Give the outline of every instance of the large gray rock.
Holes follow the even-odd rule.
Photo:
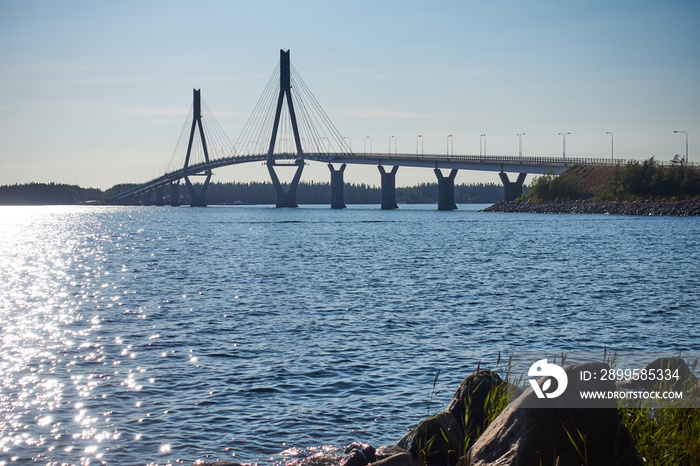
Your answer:
[[[654,375],[654,380],[647,376],[644,380],[640,378],[629,380],[622,384],[622,388],[626,389],[645,390],[679,390],[686,389],[698,383],[697,377],[692,373],[685,360],[680,357],[665,357],[658,358],[645,366],[642,371],[649,375]],[[662,380],[658,380],[659,371],[661,370]],[[670,379],[665,377],[671,375]],[[677,374],[677,378],[673,376]]]
[[[475,442],[478,437],[488,428],[489,411],[494,409],[494,399],[509,395],[503,390],[518,390],[517,387],[510,387],[498,374],[488,370],[478,370],[463,380],[445,411],[452,414],[460,424],[465,434],[465,443],[467,448]]]
[[[381,459],[376,462],[372,463],[372,466],[418,466],[411,454],[407,452],[402,452],[391,456]]]
[[[640,465],[630,434],[620,422],[616,407],[602,408],[569,408],[575,400],[564,395],[556,399],[539,400],[533,389],[529,388],[500,414],[479,438],[467,454],[464,463],[473,466],[557,465],[562,466],[587,464],[594,465]],[[604,363],[587,363],[564,368],[568,378],[567,394],[576,393],[582,386],[580,374],[584,370],[595,373],[609,367]],[[586,385],[585,389],[602,390],[614,390],[614,383],[597,381],[592,385]],[[531,407],[543,405],[543,400],[549,407]]]
[[[377,448],[375,454],[377,460],[381,460],[404,453],[405,453],[405,450],[397,445],[393,444],[388,445],[383,445]]]
[[[365,466],[376,461],[375,449],[371,446],[367,444],[359,442],[353,442],[344,449],[344,456],[340,463],[340,466]]]

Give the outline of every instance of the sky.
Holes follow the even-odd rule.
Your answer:
[[[369,135],[375,152],[415,152],[417,136],[421,134],[425,153],[445,153],[448,137],[454,154],[480,154],[483,133],[488,155],[518,155],[518,133],[522,133],[523,156],[562,156],[562,132],[566,132],[566,157],[611,157],[642,160],[652,156],[662,161],[685,154],[685,135],[674,130],[688,132],[690,161],[700,164],[700,4],[697,0],[573,1],[437,1],[389,0],[202,1],[0,0],[0,185],[33,182],[54,182],[106,189],[118,183],[143,182],[165,173],[192,101],[192,88],[197,88],[229,138],[235,142],[279,61],[279,49],[291,50],[291,62],[341,134],[360,152]],[[267,181],[270,175],[261,163],[218,168],[212,181]],[[379,185],[379,172],[372,166],[348,166],[345,181]],[[431,169],[400,168],[397,186],[436,181]],[[500,182],[496,173],[460,171],[456,183]],[[328,168],[311,161],[301,180],[329,181]]]

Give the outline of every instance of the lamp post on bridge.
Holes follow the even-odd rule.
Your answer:
[[[611,163],[615,162],[614,161],[614,138],[613,133],[608,131],[608,132],[605,133],[611,135]]]
[[[453,154],[453,136],[454,135],[450,134],[448,135],[447,136],[447,155],[449,158],[450,154],[450,142],[452,142],[452,156]]]
[[[395,149],[394,153],[396,156],[397,152],[397,144],[395,136],[391,135],[389,141],[389,155],[391,155],[391,144],[392,138],[394,141],[394,149]]]
[[[518,133],[517,135],[519,138],[519,160],[522,161],[522,136],[526,134],[524,133]]]
[[[370,136],[368,135],[367,135],[364,141],[364,152],[366,156],[366,145],[367,139],[369,139],[370,145],[370,156],[372,153],[372,140]]]
[[[351,151],[352,153],[352,141],[350,137],[343,137],[343,139],[347,139],[349,142],[350,153]]]
[[[685,134],[686,144],[686,156],[685,158],[687,164],[689,160],[688,157],[688,133],[685,131],[674,131],[674,133],[683,133]]]
[[[423,139],[422,135],[418,135],[416,139],[416,155],[418,155],[418,141],[420,138],[421,146],[420,155],[423,155]]]
[[[483,146],[483,156],[486,156],[486,134],[484,133],[485,134],[480,134],[480,156],[482,155],[481,144],[482,136],[484,141]]]
[[[563,159],[565,162],[565,150],[566,144],[565,146],[566,135],[571,133],[569,132],[561,132],[557,134],[564,136],[563,137]]]

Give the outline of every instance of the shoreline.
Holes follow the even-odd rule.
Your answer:
[[[598,201],[576,200],[574,201],[511,202],[501,201],[481,211],[482,212],[533,213],[562,214],[594,214],[617,215],[648,216],[700,216],[700,200],[674,201],[652,201],[648,200],[630,201]]]

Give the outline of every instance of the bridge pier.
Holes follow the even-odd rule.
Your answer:
[[[205,180],[201,188],[198,192],[195,186],[191,182],[188,176],[184,176],[188,190],[190,198],[190,207],[206,207],[206,194],[212,174],[210,170],[205,173]]]
[[[155,205],[155,193],[153,189],[150,189],[144,193],[143,198],[142,205],[148,206],[152,206]]]
[[[272,182],[276,192],[276,208],[289,207],[298,207],[296,200],[296,192],[300,179],[304,165],[304,159],[297,159],[293,165],[287,165],[297,167],[295,174],[286,192],[275,171],[273,166],[277,165],[273,159],[269,159],[267,163],[268,170],[270,174]]]
[[[342,164],[340,168],[336,170],[330,162],[328,165],[331,173],[331,209],[341,209],[346,208],[344,201],[344,172],[347,164]]]
[[[458,208],[455,203],[454,188],[454,182],[458,169],[452,169],[450,173],[447,177],[444,176],[439,168],[435,168],[434,171],[438,180],[438,210],[454,210]]]
[[[516,181],[510,181],[507,174],[503,172],[499,172],[499,176],[504,186],[504,199],[506,202],[513,201],[518,198],[522,196],[522,187],[526,177],[527,173],[519,173],[518,177]]]
[[[158,206],[164,206],[163,195],[163,186],[159,186],[155,188],[155,205]]]
[[[179,189],[179,180],[178,182],[174,182],[170,184],[171,190],[171,201],[170,205],[174,207],[176,207],[180,206]]]
[[[390,172],[386,172],[383,166],[379,164],[378,168],[381,175],[381,188],[382,196],[381,209],[386,210],[397,209],[395,187],[396,189],[395,180],[399,166],[394,166]]]

